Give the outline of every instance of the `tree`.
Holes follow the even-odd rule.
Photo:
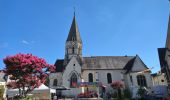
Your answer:
[[[124,86],[123,82],[121,81],[114,81],[110,84],[113,89],[117,89],[118,97],[119,100],[122,100],[121,92],[121,88],[125,87]]]
[[[124,91],[124,99],[132,100],[132,95],[131,91],[127,88],[125,89],[124,89],[123,93]]]
[[[51,72],[55,71],[55,67],[53,65],[47,64],[45,60],[36,56],[34,56],[31,54],[20,54],[20,53],[13,56],[7,56],[7,57],[3,59],[5,66],[6,64],[5,69],[4,71],[6,75],[8,75],[11,81],[7,83],[7,87],[10,88],[14,89],[17,88],[19,89],[19,96],[23,96],[25,97],[27,93],[31,92],[33,89],[38,87],[43,83],[47,80],[46,79],[50,72]]]

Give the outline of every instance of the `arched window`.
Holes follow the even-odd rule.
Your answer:
[[[74,73],[73,73],[70,79],[70,87],[75,88],[77,85],[77,75]]]
[[[90,73],[88,75],[89,82],[93,82],[93,75],[94,74]]]
[[[112,83],[112,78],[111,73],[107,73],[107,79],[108,83]]]
[[[72,54],[76,53],[75,52],[74,47],[72,47]]]
[[[147,87],[146,79],[144,75],[137,75],[137,81],[139,86],[143,87]]]
[[[69,54],[68,49],[66,50],[66,54]]]
[[[53,86],[57,86],[58,82],[58,80],[56,79],[54,79],[53,84]]]

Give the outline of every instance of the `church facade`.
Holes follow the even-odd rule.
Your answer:
[[[95,82],[99,82],[106,86],[106,92],[112,91],[112,89],[109,84],[113,82],[111,81],[116,81],[118,80],[123,82],[125,87],[126,88],[130,88],[133,93],[134,97],[135,95],[139,86],[144,86],[150,88],[152,87],[152,82],[150,72],[140,73],[142,72],[149,69],[140,58],[138,55],[132,56],[99,56],[83,57],[82,55],[82,51],[83,47],[82,42],[78,28],[78,25],[77,25],[75,16],[74,16],[70,30],[66,41],[65,48],[65,55],[64,59],[57,59],[55,63],[56,68],[56,72],[55,73],[51,73],[49,77],[50,81],[50,84],[49,84],[51,88],[56,88],[60,86],[62,86],[70,88],[70,90],[66,90],[62,91],[62,95],[71,96],[75,96],[80,93],[84,91],[84,88],[76,87],[77,83],[82,82],[87,82],[91,83]],[[94,89],[93,87],[92,90]]]
[[[165,46],[164,48],[158,48],[159,60],[160,60],[161,72],[164,73],[165,73],[165,75],[168,85],[168,91],[170,94],[170,14],[169,16],[169,20],[168,25],[167,36]]]

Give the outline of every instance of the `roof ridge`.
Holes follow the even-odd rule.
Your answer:
[[[137,57],[135,56],[89,56],[85,57],[82,58],[95,58],[96,57],[101,58],[99,57],[103,58],[101,57],[107,57],[105,58],[109,57],[107,58],[112,57]]]

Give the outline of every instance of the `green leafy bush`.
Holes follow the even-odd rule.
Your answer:
[[[16,96],[15,95],[14,100],[37,100],[31,96],[22,97],[18,96]]]
[[[128,89],[124,89],[124,98],[126,98],[130,100],[132,99],[132,94],[130,90]]]
[[[137,92],[137,93],[140,97],[140,100],[144,100],[145,99],[145,95],[147,91],[146,90],[144,87],[140,87]]]

